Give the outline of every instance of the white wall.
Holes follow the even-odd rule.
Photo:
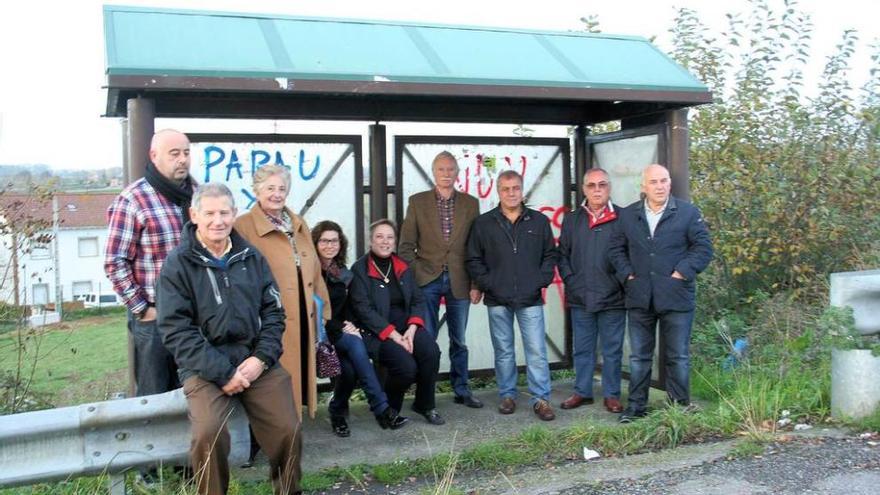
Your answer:
[[[58,244],[60,279],[64,301],[71,301],[73,297],[73,286],[75,282],[91,282],[92,292],[101,293],[113,293],[112,285],[105,275],[103,268],[104,252],[107,239],[107,229],[103,227],[92,228],[60,229],[58,236]],[[33,304],[35,285],[46,284],[49,296],[47,302],[56,302],[54,248],[50,245],[46,258],[32,253],[19,256],[19,291],[20,303]],[[93,256],[80,256],[80,239],[97,238],[97,247],[92,252]],[[0,297],[8,303],[14,303],[13,282],[11,273],[3,283],[3,290]],[[0,258],[4,268],[11,261],[11,255],[8,247],[4,246]]]

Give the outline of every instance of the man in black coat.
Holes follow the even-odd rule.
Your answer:
[[[466,266],[470,275],[484,294],[484,301],[488,310],[490,330],[494,350],[495,374],[501,400],[498,412],[511,415],[515,410],[517,372],[514,345],[514,317],[519,324],[526,359],[528,384],[533,410],[540,419],[547,421],[555,419],[555,415],[549,403],[551,384],[546,348],[542,290],[552,282],[557,253],[549,221],[543,214],[523,205],[523,179],[516,171],[506,170],[497,176],[497,188],[501,205],[476,218],[469,234]]]
[[[560,404],[561,409],[571,409],[593,402],[593,377],[596,360],[597,338],[601,343],[602,357],[602,386],[604,407],[610,412],[619,413],[623,410],[620,400],[621,364],[626,315],[622,283],[616,279],[614,268],[608,255],[608,246],[612,237],[619,229],[618,213],[621,208],[610,202],[611,182],[608,173],[598,167],[586,171],[583,181],[584,204],[565,216],[559,242],[560,259],[559,270],[565,284],[566,303],[569,308],[573,343],[573,358],[576,375],[573,394]]]
[[[267,260],[232,229],[236,211],[232,194],[223,184],[207,183],[196,191],[190,208],[191,222],[184,227],[180,245],[168,255],[160,274],[157,292],[158,327],[164,343],[175,359],[188,404],[192,433],[190,454],[199,494],[226,494],[229,481],[228,456],[231,444],[225,422],[233,405],[232,396],[238,397],[247,412],[254,436],[268,457],[275,493],[299,493],[301,438],[298,418],[295,409],[290,376],[277,362],[282,352],[281,336],[285,326],[285,313]]]
[[[609,251],[619,279],[625,285],[631,347],[629,395],[628,405],[619,420],[626,423],[645,415],[655,346],[655,328],[658,322],[665,341],[666,390],[670,400],[681,405],[689,405],[689,345],[695,305],[695,276],[707,267],[714,253],[709,233],[699,210],[689,203],[670,196],[671,182],[667,168],[653,163],[643,171],[641,186],[644,200],[633,203],[621,212],[621,229],[612,241]]]

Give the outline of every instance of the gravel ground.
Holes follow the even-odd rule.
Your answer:
[[[563,495],[590,494],[664,495],[693,494],[842,494],[852,495],[880,493],[880,443],[878,438],[796,438],[769,444],[762,456],[734,459],[723,459],[684,469],[660,472],[646,477],[576,485],[556,493]]]

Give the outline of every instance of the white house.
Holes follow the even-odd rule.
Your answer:
[[[52,242],[15,243],[8,227],[11,221],[21,221],[27,218],[43,220],[48,226],[47,235],[52,233],[52,202],[18,194],[0,194],[0,211],[4,215],[0,220],[0,225],[4,226],[0,251],[0,299],[10,304],[43,305],[56,302],[56,265],[60,276],[62,300],[69,301],[91,294],[113,294],[113,289],[103,270],[103,259],[107,234],[106,210],[118,193],[95,193],[89,194],[57,193],[57,200],[60,220],[57,231],[57,264],[55,258],[55,247]]]

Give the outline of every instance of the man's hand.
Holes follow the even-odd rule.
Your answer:
[[[222,391],[227,395],[231,396],[242,392],[250,386],[250,381],[243,375],[241,371],[237,370],[232,378],[222,387]]]
[[[482,299],[483,293],[478,289],[471,289],[469,293],[470,297],[470,300],[472,304],[479,304]]]
[[[156,307],[148,306],[146,310],[138,320],[138,321],[143,322],[148,322],[156,320],[157,316],[157,312],[155,308]]]
[[[686,280],[686,278],[676,270],[672,272],[671,277],[677,279],[682,280]]]
[[[259,358],[252,356],[246,359],[238,366],[237,371],[241,373],[249,382],[253,382],[260,377],[264,370],[264,364]]]

